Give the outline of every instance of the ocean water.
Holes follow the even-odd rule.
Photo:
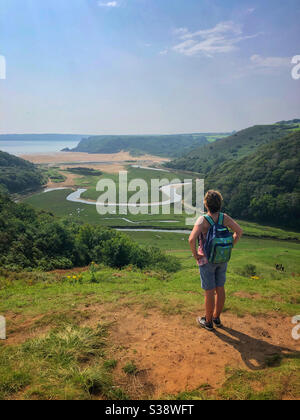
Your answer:
[[[78,144],[78,142],[70,141],[63,141],[65,142],[59,141],[0,141],[0,150],[17,156],[21,155],[42,154],[47,154],[51,153],[58,152],[67,147],[71,149],[71,148],[75,148]]]

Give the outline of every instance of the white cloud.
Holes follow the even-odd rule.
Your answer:
[[[229,22],[223,22],[219,23],[214,27],[210,29],[205,30],[201,30],[191,33],[188,31],[181,36],[182,39],[187,39],[197,37],[201,37],[206,39],[217,35],[226,35],[224,34],[229,33],[235,34],[237,35],[242,33],[242,30],[241,25],[236,24],[231,21],[227,21]]]
[[[290,66],[290,58],[284,57],[264,57],[257,54],[256,55],[252,55],[250,59],[252,63],[255,67],[262,68],[273,68],[286,67]]]
[[[182,35],[187,33],[188,31],[188,29],[186,28],[180,27],[182,28],[178,28],[173,31],[174,34],[177,35]]]
[[[101,7],[107,7],[109,8],[118,7],[118,2],[116,1],[111,1],[104,3],[100,1],[99,0],[98,5]]]
[[[160,50],[159,55],[164,55],[168,54],[168,49],[166,49],[161,51]]]
[[[178,28],[176,34],[182,42],[181,42],[173,47],[173,51],[189,56],[193,56],[201,53],[210,56],[219,53],[228,53],[238,49],[237,44],[244,40],[255,37],[258,35],[249,35],[247,36],[243,35],[242,26],[231,21],[217,23],[215,27],[209,29],[196,31],[197,32],[190,32],[185,28]]]

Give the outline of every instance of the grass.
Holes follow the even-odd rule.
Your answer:
[[[224,400],[271,400],[296,399],[300,399],[300,379],[299,375],[300,363],[300,354],[283,357],[279,362],[278,366],[254,372],[227,368],[227,379],[218,393],[220,398]]]
[[[138,369],[134,362],[135,361],[130,361],[132,362],[128,362],[123,368],[123,370],[127,375],[131,375],[135,376],[138,372]]]
[[[64,328],[53,330],[45,336],[27,341],[21,345],[0,348],[0,399],[7,399],[22,392],[22,399],[55,399],[64,400],[101,398],[102,399],[111,399],[126,398],[122,390],[113,386],[112,378],[108,368],[103,361],[105,344],[106,329],[102,326],[94,330],[87,328],[82,328],[72,325],[65,325]]]
[[[78,203],[67,202],[66,198],[73,190],[65,190],[54,191],[47,193],[38,193],[26,199],[25,202],[40,210],[46,210],[60,217],[68,218],[74,221],[78,220],[85,223],[98,224],[109,227],[128,228],[132,229],[145,228],[171,229],[178,230],[182,229],[190,231],[191,227],[185,225],[185,215],[175,215],[173,207],[171,205],[171,214],[162,214],[162,210],[159,215],[112,215],[102,216],[97,213],[96,206]],[[253,237],[259,239],[263,237],[291,241],[289,240],[300,241],[300,233],[296,232],[291,232],[281,228],[266,226],[251,222],[238,221],[243,228],[245,236]],[[147,233],[143,233],[145,239],[152,238],[151,232]],[[123,217],[124,217],[135,223],[128,223]],[[170,223],[164,223],[171,220],[174,221]],[[160,232],[156,234],[160,237]],[[135,235],[136,231],[131,234]]]
[[[48,177],[52,182],[57,183],[65,182],[66,178],[61,172],[59,167],[49,167],[45,170],[44,168],[43,171],[46,177]]]
[[[106,336],[109,326],[89,328],[81,326],[88,322],[93,306],[102,308],[138,307],[146,317],[148,310],[156,310],[165,315],[188,315],[198,310],[205,303],[200,287],[199,273],[190,252],[187,235],[179,233],[129,231],[128,235],[141,244],[153,245],[177,257],[182,262],[182,270],[174,274],[152,270],[143,271],[129,267],[119,271],[101,265],[80,273],[48,273],[32,272],[10,273],[0,269],[0,314],[8,317],[8,335],[25,333],[24,343],[7,346],[0,342],[0,399],[124,399],[129,398],[115,381],[114,372],[119,362],[111,352]],[[266,314],[286,316],[292,316],[298,313],[300,300],[300,245],[287,239],[300,239],[299,234],[251,223],[242,222],[246,235],[234,250],[228,271],[226,311],[238,316]],[[297,374],[300,358],[275,355],[267,359],[264,370],[252,372],[228,369],[225,383],[216,393],[204,385],[196,390],[182,392],[164,398],[185,400],[202,399],[264,399],[299,398],[299,380]],[[64,197],[72,191],[64,190],[34,196],[27,200],[36,207],[49,210],[57,215],[110,226],[114,224],[127,228],[129,223],[119,220],[102,220],[93,206],[82,205],[67,202]],[[138,369],[133,361],[122,367],[122,371],[130,378],[138,379]],[[158,222],[162,216],[149,217],[148,226],[163,226]],[[283,264],[285,272],[276,271],[275,264]],[[130,217],[138,221],[142,220],[141,215]],[[274,239],[261,238],[262,234]]]
[[[149,305],[160,309],[165,313],[172,311],[183,313],[192,311],[204,302],[200,288],[198,270],[188,248],[187,238],[179,234],[160,234],[160,239],[153,233],[146,232],[147,238],[143,232],[130,232],[140,242],[153,244],[177,257],[182,262],[182,270],[174,274],[154,271],[141,271],[130,267],[121,271],[99,266],[94,274],[89,271],[83,272],[79,282],[72,279],[57,277],[45,274],[31,273],[20,275],[0,273],[0,313],[10,311],[28,316],[55,314],[54,323],[59,321],[59,313],[63,313],[63,317],[67,316],[66,311],[72,311],[70,316],[75,317],[74,311],[81,305],[98,303],[112,303],[121,300],[134,304]],[[243,238],[234,250],[228,273],[227,292],[228,296],[226,309],[238,315],[275,312],[287,315],[293,315],[298,312],[300,297],[299,281],[300,269],[300,247],[297,243]],[[251,273],[246,276],[244,270],[250,261],[255,263],[257,279],[252,278]],[[286,272],[277,272],[274,265],[278,263],[284,264]],[[41,322],[48,323],[52,320],[47,318]],[[80,313],[76,313],[76,317],[81,317]]]
[[[99,224],[109,227],[128,228],[153,228],[181,230],[191,230],[192,227],[186,225],[187,214],[175,214],[174,205],[159,208],[158,214],[151,214],[151,208],[146,209],[147,214],[131,214],[125,215],[115,214],[99,215],[95,205],[68,202],[66,198],[73,190],[65,190],[53,191],[46,193],[39,193],[25,199],[24,201],[36,208],[42,210],[46,210],[58,216],[86,223]],[[291,231],[273,226],[267,226],[252,222],[237,220],[243,229],[246,236],[258,238],[271,238],[275,239],[300,241],[300,233]],[[150,201],[150,187],[152,179],[166,179],[169,183],[176,178],[182,181],[193,176],[178,172],[166,172],[154,171],[128,167],[128,181],[135,179],[140,179],[145,181],[148,187]],[[117,191],[117,202],[118,198],[119,181],[118,174],[103,174],[101,177],[97,176],[83,176],[75,180],[78,188],[84,188],[88,190],[82,194],[81,198],[96,201],[102,193],[96,191],[96,186],[99,180],[105,178],[112,180],[116,183]],[[128,199],[135,193],[129,191]],[[160,200],[167,198],[161,196]]]

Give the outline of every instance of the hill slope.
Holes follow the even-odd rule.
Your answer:
[[[212,173],[223,163],[231,160],[235,161],[243,157],[251,154],[262,145],[269,143],[283,137],[290,132],[294,130],[297,126],[284,123],[280,124],[255,126],[243,130],[209,145],[193,150],[185,156],[168,163],[168,167],[185,170],[193,171],[205,175]]]
[[[0,191],[3,191],[11,193],[19,193],[38,188],[45,183],[44,175],[36,166],[31,163],[19,158],[4,152],[0,151]]]
[[[218,166],[216,172],[212,171],[205,179],[206,187],[220,189],[224,197],[227,211],[233,216],[238,218],[258,221],[267,223],[300,228],[300,130],[296,132],[276,141],[258,148],[256,152],[237,161],[232,160]]]
[[[173,257],[164,254],[158,249],[150,247],[142,247],[121,232],[106,229],[100,226],[83,225],[69,221],[56,219],[53,215],[44,211],[38,212],[26,204],[16,204],[6,195],[0,193],[0,268],[5,267],[13,270],[23,268],[36,268],[47,271],[58,268],[63,269],[86,266],[94,262],[108,265],[114,267],[121,268],[128,265],[132,265],[141,268],[149,267],[174,272],[180,269],[180,262]]]
[[[117,153],[121,151],[129,151],[132,155],[149,154],[167,157],[176,157],[188,152],[194,148],[208,144],[209,142],[203,134],[184,134],[182,135],[169,135],[125,136],[100,136],[90,137],[81,141],[77,147],[72,150],[77,152],[98,153]]]

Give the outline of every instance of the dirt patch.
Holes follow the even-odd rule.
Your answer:
[[[12,346],[21,344],[26,341],[34,338],[40,336],[45,335],[51,328],[51,326],[44,325],[39,328],[35,328],[35,324],[39,322],[43,317],[45,315],[40,315],[33,317],[29,319],[25,318],[20,314],[16,314],[12,312],[10,312],[5,315],[7,324],[7,340],[3,341],[3,345],[8,346]]]
[[[205,384],[213,391],[221,387],[225,379],[225,367],[229,367],[251,370],[261,370],[265,368],[265,361],[267,357],[292,353],[300,350],[300,346],[291,336],[292,325],[290,318],[271,316],[258,317],[248,316],[242,319],[228,313],[223,316],[224,328],[211,333],[199,328],[195,321],[197,314],[166,316],[156,310],[148,310],[146,314],[140,306],[131,307],[121,306],[122,302],[118,302],[119,306],[112,304],[86,305],[78,310],[81,317],[73,320],[83,326],[94,327],[100,323],[110,323],[109,341],[107,357],[119,361],[115,373],[115,381],[133,397],[142,398],[151,396],[157,398],[166,395],[172,395],[183,391],[196,389]],[[11,332],[6,344],[15,344],[44,333],[48,330],[41,322],[44,328],[36,329],[29,333],[23,332],[35,325],[39,325],[44,316],[26,321],[21,326],[18,318],[18,328]],[[128,362],[132,362],[139,368],[136,375],[125,374],[123,368]]]
[[[175,316],[167,317],[156,311],[148,311],[146,315],[142,313],[140,308],[122,308],[111,314],[105,310],[93,307],[93,316],[87,323],[92,326],[98,313],[99,318],[103,321],[112,322],[110,338],[112,345],[110,357],[119,361],[116,371],[116,381],[121,384],[139,398],[144,397],[152,386],[152,397],[156,398],[162,395],[173,394],[187,390],[193,390],[207,383],[212,389],[217,389],[224,383],[226,366],[251,370],[259,370],[265,368],[265,358],[276,354],[286,354],[300,350],[299,343],[292,339],[291,334],[292,325],[290,318],[275,317],[271,316],[257,317],[248,316],[242,319],[230,314],[224,314],[223,320],[225,327],[213,333],[209,333],[199,328],[195,321],[197,314],[191,314],[185,317]],[[134,361],[139,370],[134,379],[124,373],[123,368],[129,361]],[[291,328],[286,327],[291,324]]]
[[[78,268],[66,269],[60,269],[54,270],[49,273],[58,275],[58,277],[62,277],[66,275],[76,274],[80,273],[85,272],[90,268],[88,267],[76,267]]]
[[[255,300],[259,300],[264,299],[261,295],[256,293],[252,294],[246,292],[240,291],[242,292],[237,292],[233,293],[233,296],[240,297],[238,298],[243,298]]]

